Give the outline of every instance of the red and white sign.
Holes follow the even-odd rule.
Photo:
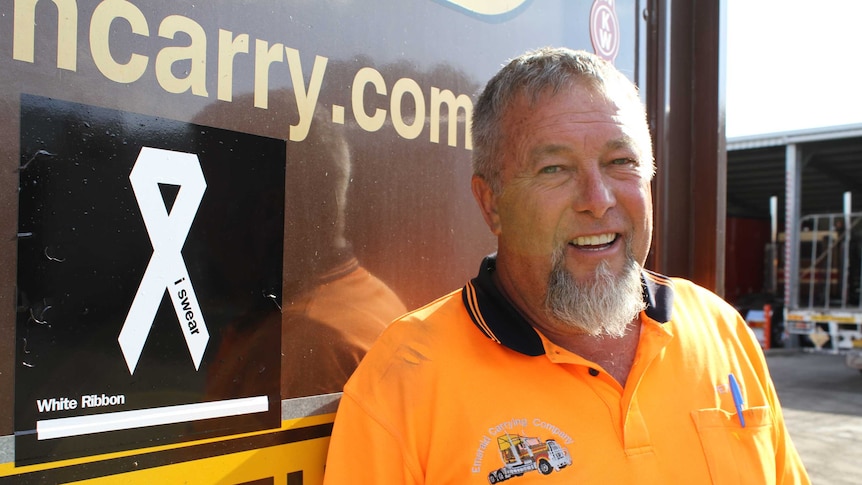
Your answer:
[[[597,55],[610,62],[614,61],[619,51],[620,43],[620,28],[618,19],[614,7],[614,0],[595,0],[591,9],[590,18],[590,36],[594,51]]]

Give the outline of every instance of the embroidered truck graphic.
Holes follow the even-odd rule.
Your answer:
[[[566,448],[562,447],[553,439],[544,442],[538,438],[506,434],[497,437],[498,447],[504,466],[489,473],[488,478],[489,483],[494,484],[516,476],[520,476],[527,472],[537,470],[544,475],[548,475],[553,471],[557,471],[571,464],[572,460]]]

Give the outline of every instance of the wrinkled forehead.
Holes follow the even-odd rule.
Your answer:
[[[651,154],[651,140],[644,106],[632,86],[616,82],[606,83],[591,79],[586,81],[574,81],[557,88],[547,86],[537,91],[521,90],[508,105],[503,114],[503,119],[507,121],[510,129],[517,127],[518,123],[512,123],[515,119],[527,117],[546,106],[553,106],[569,96],[575,97],[585,113],[585,119],[589,112],[603,113],[603,117],[609,114],[613,121],[621,126],[626,136],[630,138],[646,156]],[[507,133],[510,137],[514,133]]]

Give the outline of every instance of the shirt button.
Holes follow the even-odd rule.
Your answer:
[[[589,374],[594,377],[598,376],[599,375],[599,371],[598,370],[594,368],[590,368],[589,370]]]

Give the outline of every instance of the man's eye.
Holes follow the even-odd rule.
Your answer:
[[[540,169],[540,173],[545,174],[551,174],[559,172],[562,168],[559,166],[547,166]]]
[[[637,161],[633,159],[629,158],[619,158],[621,159],[616,159],[611,162],[614,165],[627,165],[629,164],[634,165],[638,165]]]

